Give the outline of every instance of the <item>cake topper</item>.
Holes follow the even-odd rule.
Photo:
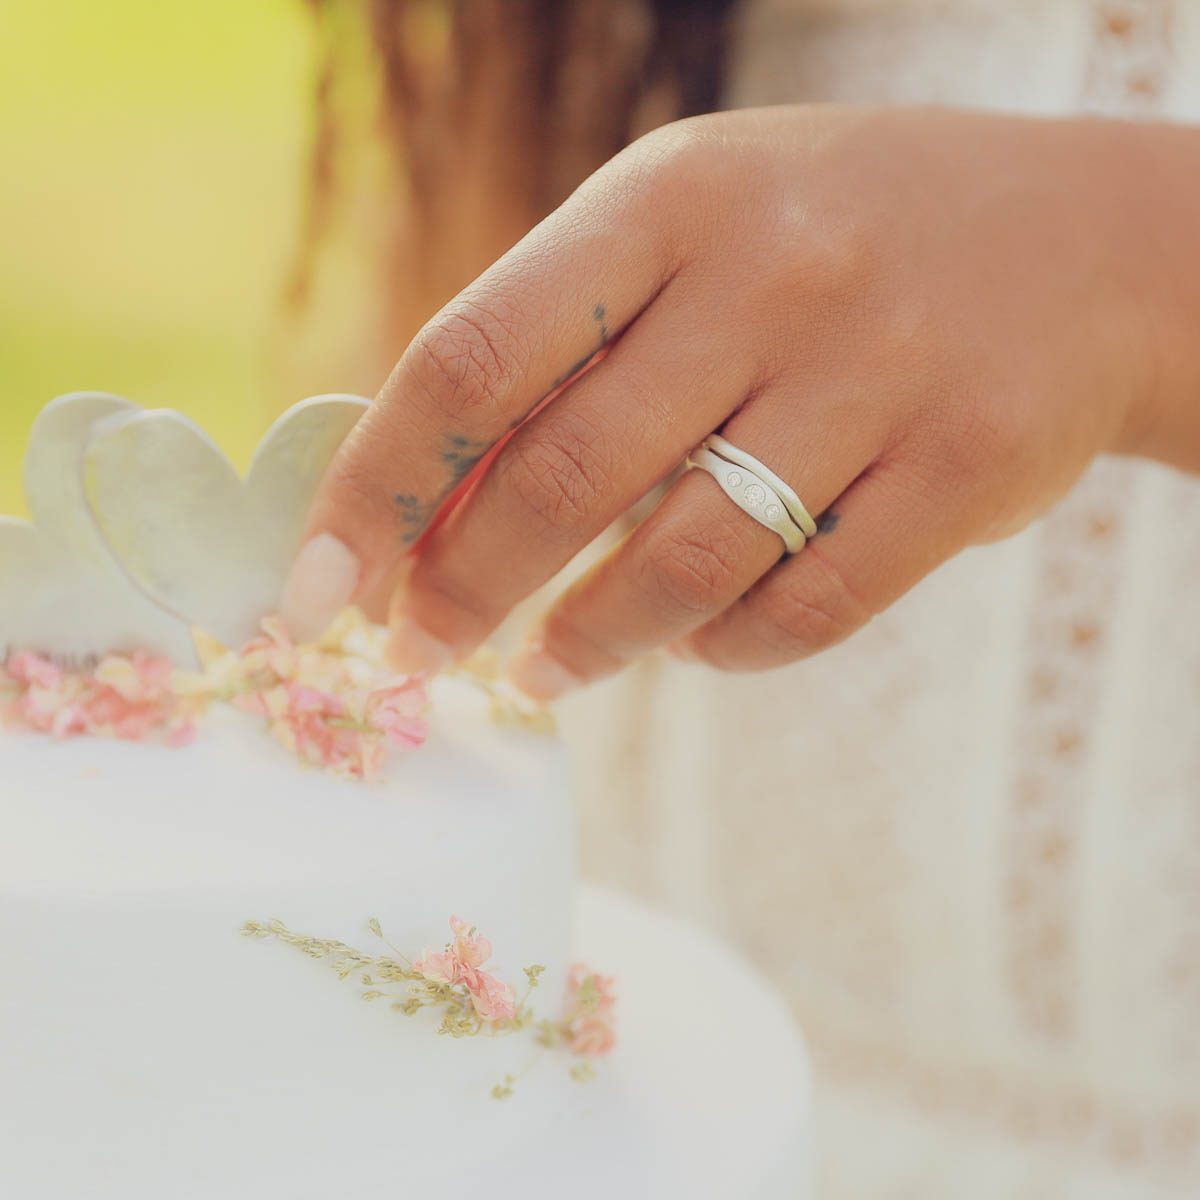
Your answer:
[[[238,646],[257,634],[262,618],[277,609],[285,577],[298,551],[308,508],[333,455],[367,405],[363,399],[345,396],[318,396],[295,405],[278,419],[258,446],[244,481],[205,433],[180,414],[169,410],[116,414],[97,425],[84,460],[84,489],[97,525],[120,564],[145,594],[192,626],[199,626],[228,646]]]
[[[245,481],[199,428],[178,413],[144,410],[119,397],[102,393],[72,393],[53,400],[34,422],[25,461],[24,482],[31,521],[0,517],[0,660],[9,650],[28,649],[62,658],[83,658],[136,649],[166,656],[180,665],[195,663],[190,626],[200,626],[230,645],[241,645],[276,606],[286,573],[299,546],[306,512],[326,466],[368,402],[355,396],[320,396],[301,402],[279,418],[259,445]]]
[[[187,628],[132,589],[107,548],[90,515],[83,489],[80,465],[95,423],[136,407],[121,398],[103,393],[72,393],[53,400],[34,421],[24,465],[24,484],[31,521],[0,517],[0,658],[11,650],[30,649],[64,658],[87,657],[112,649],[131,650],[137,647],[178,660],[188,660],[190,640]]]

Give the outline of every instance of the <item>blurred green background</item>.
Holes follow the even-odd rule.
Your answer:
[[[60,392],[84,389],[115,391],[143,405],[177,407],[197,419],[242,464],[280,404],[271,382],[270,344],[280,318],[282,284],[294,246],[302,196],[315,36],[301,0],[208,0],[196,5],[157,0],[0,0],[0,449],[0,512],[23,512],[18,470],[29,425],[41,405]]]

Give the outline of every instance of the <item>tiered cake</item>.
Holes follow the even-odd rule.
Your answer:
[[[662,1195],[663,1179],[688,1183],[690,1195],[727,1194],[732,1172],[750,1197],[769,1176],[776,1195],[803,1195],[805,1095],[799,1044],[751,978],[701,941],[645,917],[592,916],[641,967],[642,1058],[606,1076],[615,1031],[613,981],[571,961],[575,855],[569,780],[563,747],[493,681],[452,675],[429,682],[392,676],[381,659],[379,631],[347,617],[316,646],[294,647],[279,626],[263,622],[298,546],[304,511],[322,471],[364,403],[349,397],[320,397],[290,410],[267,436],[244,483],[196,429],[174,413],[146,413],[113,396],[79,394],[55,400],[35,423],[25,467],[32,522],[0,521],[0,934],[6,968],[0,992],[0,1192],[27,1200],[309,1200],[390,1189],[449,1197],[573,1195]],[[746,1056],[704,1050],[709,1034],[730,1049],[735,1023],[748,1019],[770,1044]],[[723,1064],[707,1098],[691,1082],[705,1053]],[[691,1147],[706,1121],[730,1132],[733,1144]]]

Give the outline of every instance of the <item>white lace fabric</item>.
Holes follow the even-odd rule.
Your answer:
[[[655,660],[568,706],[568,729],[579,753],[587,869],[708,922],[744,946],[787,992],[817,1057],[825,1197],[939,1200],[1182,1200],[1200,1191],[1200,481],[1150,463],[1100,460],[1050,516],[1009,542],[963,553],[848,643],[807,663],[763,676],[726,677]],[[752,0],[744,15],[731,104],[809,100],[955,103],[1039,112],[1103,112],[1200,120],[1200,4],[1187,0]]]

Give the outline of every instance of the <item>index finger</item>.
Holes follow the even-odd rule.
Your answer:
[[[306,528],[305,543],[285,586],[282,612],[293,637],[316,637],[343,606],[372,594],[424,530],[441,506],[491,449],[647,307],[675,270],[672,246],[629,179],[605,180],[602,171],[430,320],[410,344],[377,397],[340,449],[319,491]]]

